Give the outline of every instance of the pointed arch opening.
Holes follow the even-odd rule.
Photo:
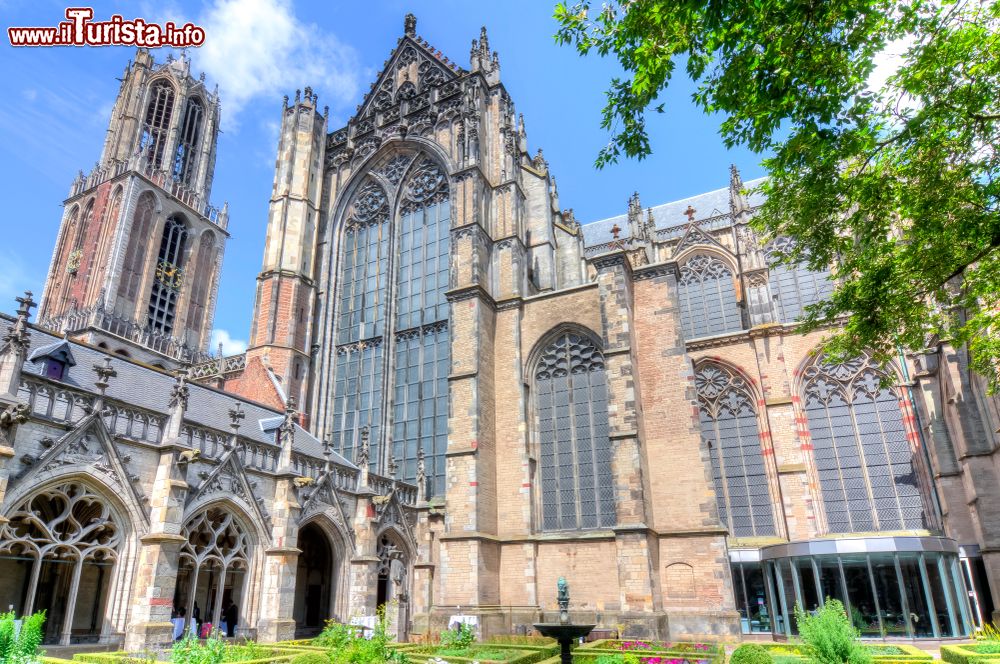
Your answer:
[[[439,163],[422,152],[394,153],[369,161],[370,169],[353,193],[341,217],[335,274],[335,316],[332,400],[328,424],[335,449],[349,459],[357,459],[364,438],[371,454],[364,460],[373,472],[384,472],[396,464],[403,480],[416,481],[419,457],[424,454],[429,496],[443,493],[447,439],[448,389],[447,378],[450,368],[449,305],[444,295],[449,284],[451,212],[448,177]]]
[[[184,114],[179,128],[178,141],[174,157],[173,170],[173,178],[190,187],[194,184],[197,168],[197,153],[200,143],[205,106],[201,99],[195,95],[186,99]]]
[[[712,253],[700,252],[691,255],[680,268],[678,291],[682,326],[686,340],[742,330],[742,318],[737,299],[733,270],[729,264]]]
[[[12,606],[19,616],[45,609],[44,642],[64,645],[96,641],[110,630],[107,615],[110,591],[119,557],[123,550],[127,531],[127,523],[108,497],[82,479],[71,478],[55,482],[32,493],[17,503],[6,515],[9,521],[0,527],[0,601],[4,607]]]
[[[896,388],[883,384],[884,373],[867,355],[844,362],[833,362],[819,354],[802,372],[801,389],[803,407],[807,420],[828,532],[866,532],[923,529],[930,527],[921,488],[921,464],[911,444]]]
[[[609,528],[617,524],[612,466],[612,451],[607,414],[608,388],[604,356],[596,340],[581,330],[568,328],[558,330],[541,342],[534,362],[532,390],[538,461],[537,480],[540,490],[540,530],[567,530]]]
[[[153,331],[168,335],[174,330],[177,303],[184,276],[184,262],[189,231],[181,215],[173,215],[167,219],[163,228],[151,292],[147,312],[148,325]]]
[[[697,364],[695,371],[695,383],[699,407],[699,418],[702,437],[709,451],[718,510],[721,521],[735,537],[776,536],[775,523],[767,473],[761,444],[754,396],[745,378],[738,372],[718,362],[707,361]]]
[[[230,506],[223,503],[215,503],[191,515],[180,532],[186,541],[181,545],[174,605],[185,619],[185,632],[194,628],[200,633],[203,622],[209,622],[229,636],[235,636],[241,620],[246,620],[241,611],[245,607],[247,578],[254,542],[251,529]]]
[[[162,79],[153,83],[149,89],[149,96],[141,132],[139,148],[146,158],[148,165],[156,169],[161,167],[168,138],[175,93],[173,86],[167,81]]]
[[[134,316],[145,268],[156,211],[156,198],[152,192],[147,191],[140,194],[135,206],[128,238],[128,243],[118,284],[115,312],[133,319]]]

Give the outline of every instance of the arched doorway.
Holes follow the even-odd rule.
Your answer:
[[[298,547],[302,553],[298,556],[295,599],[293,615],[296,622],[296,632],[298,637],[308,637],[321,631],[327,620],[331,619],[333,600],[335,596],[334,553],[329,538],[320,526],[313,522],[301,527],[298,536]]]
[[[211,507],[189,518],[182,532],[187,541],[181,547],[174,603],[175,608],[183,611],[189,630],[194,619],[199,631],[203,623],[208,622],[215,628],[228,621],[229,607],[235,605],[237,626],[244,620],[245,596],[245,584],[252,542],[247,532],[231,511],[222,507]],[[233,635],[240,633],[234,628]]]
[[[9,521],[0,528],[0,607],[13,606],[17,615],[27,615],[40,610],[46,610],[43,642],[64,644],[97,641],[105,630],[105,612],[110,584],[123,539],[123,525],[104,497],[80,481],[70,481],[51,486],[35,493],[18,504],[8,515]]]

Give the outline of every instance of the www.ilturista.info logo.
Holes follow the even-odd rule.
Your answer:
[[[7,29],[10,45],[15,46],[112,46],[118,45],[148,47],[173,47],[180,48],[201,46],[205,40],[205,29],[190,23],[180,26],[170,21],[160,24],[139,18],[127,20],[120,15],[114,15],[107,21],[92,21],[94,14],[93,7],[70,7],[65,10],[66,20],[53,27],[11,27]]]

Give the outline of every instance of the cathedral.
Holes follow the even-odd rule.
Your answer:
[[[0,322],[0,603],[23,615],[45,608],[47,644],[109,643],[131,650],[169,646],[172,614],[217,625],[227,619],[237,635],[269,642],[314,634],[329,620],[369,624],[384,606],[394,638],[416,639],[463,619],[482,635],[523,634],[557,615],[557,578],[568,579],[572,617],[625,637],[727,641],[795,635],[794,609],[838,597],[865,638],[940,639],[967,636],[1000,606],[1000,403],[968,369],[967,351],[936,339],[882,367],[865,356],[835,363],[816,350],[824,333],[797,330],[804,308],[831,293],[830,275],[779,262],[793,240],[759,238],[749,224],[762,201],[736,169],[720,170],[719,189],[648,208],[634,194],[618,217],[584,223],[562,202],[542,151],[533,153],[484,28],[465,61],[452,61],[416,33],[416,19],[408,14],[401,37],[352,119],[336,127],[310,87],[286,97],[247,352],[227,357],[208,348],[226,241],[254,221],[235,222],[211,203],[221,100],[183,57],[158,63],[141,48],[125,69],[98,165],[71,183],[40,303],[28,292]]]

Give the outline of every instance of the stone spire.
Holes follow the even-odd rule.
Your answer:
[[[370,453],[369,428],[365,425],[360,432],[360,443],[356,451],[354,464],[360,468],[360,480],[359,485],[363,487],[368,485],[369,467]]]
[[[13,399],[19,388],[21,372],[30,342],[30,336],[27,328],[31,310],[35,305],[31,291],[26,291],[23,297],[15,298],[19,305],[17,312],[17,318],[11,328],[0,341],[0,394]]]
[[[487,32],[487,28],[482,26],[479,40],[473,39],[470,54],[470,70],[473,72],[481,72],[486,75],[487,81],[492,84],[499,81],[499,58],[495,50],[491,52]]]
[[[172,441],[179,438],[184,415],[188,406],[189,390],[187,379],[189,372],[189,367],[185,363],[175,374],[175,381],[172,387],[168,405],[169,414],[165,434],[165,440]]]
[[[238,432],[242,421],[246,416],[243,410],[241,402],[237,400],[232,408],[228,412],[230,420],[230,427],[232,430],[232,437],[229,446],[231,448],[235,448],[238,440]]]
[[[411,13],[407,13],[404,19],[404,34],[409,37],[415,37],[416,33],[416,29],[417,19],[415,15]]]
[[[422,447],[419,447],[417,454],[416,480],[417,488],[417,502],[420,503],[426,502],[427,498],[426,485],[426,469],[425,454]]]
[[[628,201],[628,210],[627,215],[630,237],[638,239],[642,238],[644,234],[643,211],[638,192],[634,192]]]
[[[729,189],[731,214],[733,215],[734,221],[741,221],[740,217],[749,210],[749,204],[743,192],[744,186],[740,173],[734,164],[730,166],[730,182]]]

